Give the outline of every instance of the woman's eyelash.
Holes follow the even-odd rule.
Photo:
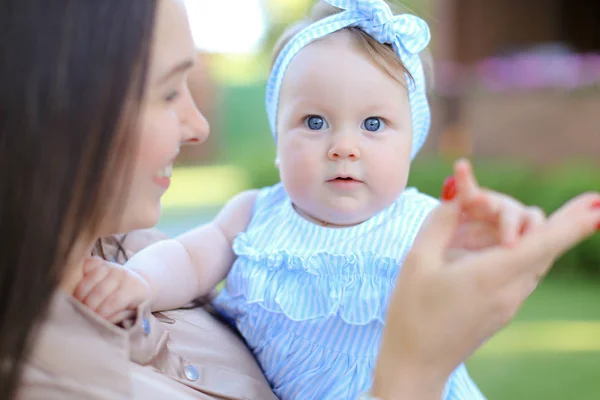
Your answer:
[[[165,96],[165,101],[170,102],[174,101],[179,95],[179,92],[176,90],[174,90],[170,92]]]

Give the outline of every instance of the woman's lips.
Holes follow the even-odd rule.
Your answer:
[[[154,183],[155,183],[162,188],[167,189],[169,188],[171,181],[172,180],[168,177],[154,177],[153,179]]]

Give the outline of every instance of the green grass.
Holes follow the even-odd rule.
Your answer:
[[[515,400],[526,399],[563,400],[567,399],[588,400],[597,400],[600,396],[600,383],[598,377],[600,369],[600,352],[588,352],[586,353],[576,353],[556,354],[550,353],[501,356],[490,358],[476,358],[468,364],[471,375],[488,399],[493,400],[500,399]]]
[[[543,283],[526,303],[515,321],[485,345],[467,364],[471,375],[488,398],[517,400],[522,399],[573,399],[583,400],[600,398],[600,283],[569,279],[552,279]]]

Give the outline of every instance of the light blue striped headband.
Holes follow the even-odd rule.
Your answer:
[[[427,23],[414,15],[405,14],[394,16],[388,5],[382,0],[326,0],[326,2],[344,11],[315,22],[299,32],[285,45],[274,63],[266,88],[266,107],[271,130],[275,140],[277,140],[277,115],[281,86],[287,68],[297,53],[308,44],[327,35],[348,27],[360,28],[380,43],[391,44],[413,79],[407,75],[408,91],[412,119],[413,139],[411,159],[413,159],[426,141],[431,118],[429,105],[427,99],[425,75],[419,54],[428,46],[431,37]]]

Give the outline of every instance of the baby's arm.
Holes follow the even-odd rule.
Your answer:
[[[226,205],[212,222],[197,228],[175,239],[160,241],[138,252],[124,267],[95,257],[86,260],[83,269],[83,276],[74,292],[74,296],[100,315],[113,323],[117,323],[129,317],[143,301],[153,299],[153,311],[182,307],[194,299],[205,295],[220,281],[226,276],[235,258],[232,248],[232,242],[236,235],[245,230],[250,220],[257,192],[249,191],[236,196]]]
[[[177,308],[182,306],[197,298],[210,292],[228,273],[235,259],[232,249],[232,243],[237,234],[244,231],[249,223],[258,191],[246,191],[236,196],[226,204],[213,221],[190,231],[174,239],[158,242],[139,252],[125,265],[143,277],[151,287],[154,311]]]

